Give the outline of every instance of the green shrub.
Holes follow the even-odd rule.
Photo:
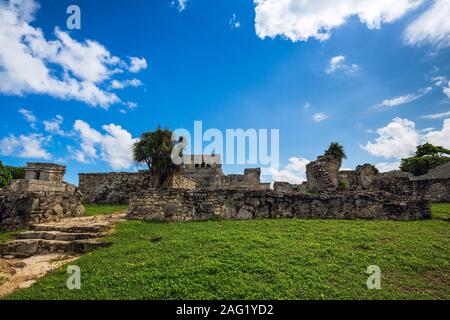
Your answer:
[[[4,163],[0,161],[0,188],[7,188],[10,184],[13,178],[12,177],[11,172],[2,164]]]
[[[342,189],[346,189],[348,188],[348,184],[347,181],[341,180],[339,180],[339,188]]]
[[[450,157],[446,155],[450,155],[450,150],[444,148],[439,146],[434,146],[428,143],[417,147],[417,151],[414,157],[402,159],[400,167],[402,171],[410,173],[416,176],[422,175],[428,173],[432,169],[444,164],[450,161]]]
[[[6,166],[7,170],[9,170],[12,176],[12,179],[24,179],[25,177],[25,168],[22,167]]]

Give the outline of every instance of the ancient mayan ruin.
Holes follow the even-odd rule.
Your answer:
[[[450,201],[450,176],[448,167],[436,168],[426,177],[413,178],[400,172],[380,173],[371,165],[358,166],[355,171],[339,171],[340,163],[331,157],[321,156],[307,166],[307,175],[308,181],[300,185],[278,182],[271,186],[260,181],[261,169],[246,169],[243,175],[224,175],[219,156],[194,155],[190,164],[183,165],[180,173],[174,178],[171,187],[163,189],[155,189],[151,184],[151,177],[148,171],[131,173],[80,174],[80,189],[84,195],[86,202],[118,204],[129,204],[128,218],[132,219],[185,221],[190,220],[223,219],[244,219],[294,217],[305,218],[376,219],[410,220],[430,218],[429,201]]]
[[[111,204],[129,204],[128,219],[185,221],[190,220],[279,218],[283,217],[353,219],[377,219],[410,220],[430,218],[430,202],[450,202],[450,164],[446,164],[430,171],[427,175],[414,177],[399,171],[380,173],[370,164],[359,166],[353,171],[339,171],[340,163],[330,156],[321,156],[307,166],[307,182],[296,186],[285,182],[261,183],[261,169],[246,169],[243,174],[225,175],[222,170],[221,157],[217,155],[193,155],[188,163],[183,164],[180,171],[171,179],[168,187],[160,189],[153,188],[150,172],[146,171],[131,173],[108,173],[80,174],[79,187],[63,182],[65,166],[43,163],[27,163],[25,179],[14,181],[9,189],[0,191],[0,226],[4,229],[14,229],[28,224],[59,220],[64,217],[82,216],[84,209],[82,203]]]
[[[15,229],[35,223],[39,223],[53,221],[57,221],[65,217],[71,217],[82,216],[85,210],[82,204],[82,195],[78,188],[63,181],[64,175],[66,170],[65,166],[47,163],[27,163],[25,179],[12,181],[13,182],[8,190],[0,190],[0,228],[5,229]]]

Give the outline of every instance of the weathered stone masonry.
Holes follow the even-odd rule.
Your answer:
[[[319,195],[311,195],[299,193],[287,193],[263,190],[224,189],[208,190],[188,190],[165,189],[163,190],[151,190],[132,199],[129,206],[128,218],[155,221],[181,221],[219,219],[299,218],[344,219],[375,219],[408,220],[425,219],[431,217],[429,204],[419,198],[397,196],[381,191],[371,191],[328,193],[323,193]]]
[[[180,173],[172,183],[174,188],[179,189],[193,189],[216,188],[230,187],[235,188],[248,188],[258,190],[263,189],[267,190],[270,189],[270,184],[260,182],[261,169],[246,169],[243,175],[224,175],[222,168],[220,156],[192,155],[191,163],[182,165]],[[134,173],[105,173],[79,174],[79,187],[84,196],[84,203],[113,204],[128,204],[131,198],[138,194],[139,192],[149,190],[153,187],[151,175],[149,171],[142,171]]]
[[[397,195],[406,196],[410,195],[423,198],[423,199],[434,202],[450,202],[450,163],[448,163],[431,170],[428,174],[416,177],[400,171],[396,171],[385,173],[377,173],[373,171],[373,167],[369,165],[360,166],[354,171],[341,171],[339,174],[340,181],[344,181],[349,189],[374,189],[386,191]]]
[[[16,229],[30,224],[43,222],[56,221],[64,217],[82,216],[85,210],[81,203],[82,195],[80,191],[74,186],[63,182],[65,167],[53,164],[33,163],[28,163],[26,171],[26,178],[23,180],[18,180],[14,181],[9,189],[0,191],[0,229]]]
[[[83,202],[86,203],[109,204],[128,204],[131,197],[143,190],[149,190],[152,186],[151,174],[147,171],[141,171],[134,173],[108,173],[86,174],[79,174],[79,188],[83,195]]]

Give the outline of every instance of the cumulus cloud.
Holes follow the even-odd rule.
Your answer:
[[[375,165],[378,170],[382,173],[387,172],[398,170],[399,170],[400,166],[400,162],[394,162],[390,163],[379,163]]]
[[[387,126],[380,128],[376,131],[378,135],[374,142],[369,142],[365,145],[361,147],[373,155],[379,157],[400,159],[403,158],[408,157],[415,152],[417,146],[426,142],[436,145],[442,146],[446,148],[450,148],[450,119],[445,119],[442,130],[436,130],[432,129],[424,131],[417,130],[415,123],[407,119],[395,118]]]
[[[328,69],[327,67],[326,72],[327,74],[331,74],[337,71],[343,71],[348,74],[356,72],[361,68],[356,64],[347,64],[345,63],[346,57],[342,55],[340,55],[334,57],[330,59]]]
[[[317,123],[319,123],[328,119],[328,115],[327,115],[324,113],[316,113],[313,117],[313,121]]]
[[[131,57],[130,60],[130,64],[129,71],[133,73],[137,73],[147,68],[148,66],[147,62],[145,58]]]
[[[61,127],[63,123],[64,118],[60,115],[56,115],[56,117],[50,120],[47,120],[43,121],[43,123],[45,131],[49,132],[49,133],[58,135],[63,136],[68,136],[69,134],[63,131]]]
[[[30,125],[34,130],[36,128],[36,124],[38,120],[36,116],[32,113],[32,111],[22,108],[18,110],[18,111]]]
[[[48,139],[43,136],[39,134],[32,134],[28,135],[21,135],[17,137],[14,135],[10,135],[4,138],[0,141],[0,151],[2,155],[7,156],[12,156],[22,158],[28,158],[49,160],[51,158],[51,154],[44,149],[44,145],[48,142]]]
[[[444,120],[443,128],[439,131],[431,131],[427,133],[424,135],[423,140],[432,144],[445,147],[445,148],[450,149],[450,119],[445,119],[447,120]]]
[[[329,39],[333,29],[340,27],[351,17],[355,16],[370,29],[380,29],[383,23],[390,23],[395,21],[403,16],[407,12],[418,7],[425,0],[397,0],[395,1],[383,0],[376,1],[372,0],[336,0],[332,1],[326,0],[254,0],[256,16],[255,21],[256,34],[263,39],[267,37],[273,38],[277,36],[282,36],[294,42],[299,41],[306,41],[310,38],[314,38],[322,41]]]
[[[124,62],[110,53],[104,46],[93,40],[87,40],[83,42],[76,41],[67,33],[55,28],[54,34],[55,40],[47,40],[42,30],[33,26],[32,23],[39,6],[34,0],[0,0],[0,93],[12,95],[37,94],[46,94],[56,98],[68,100],[69,99],[81,101],[92,106],[99,106],[105,108],[121,101],[118,96],[102,88],[103,83],[117,73],[123,72]]]
[[[305,158],[293,157],[289,159],[289,164],[280,170],[273,168],[268,169],[268,175],[271,175],[274,182],[288,182],[292,184],[300,184],[306,180],[306,165],[311,162]]]
[[[411,45],[416,45],[420,46],[425,44],[429,44],[437,48],[447,47],[450,46],[450,2],[447,0],[435,0],[428,10],[411,23],[408,26],[404,32],[403,36],[406,42]]]
[[[368,142],[365,146],[361,147],[373,155],[388,158],[402,158],[407,157],[414,151],[420,140],[420,137],[415,128],[415,123],[407,119],[395,118],[385,127],[377,129],[378,136],[374,143]]]
[[[80,142],[80,149],[75,149],[71,148],[71,151],[73,158],[81,162],[86,163],[91,160],[99,158],[109,163],[110,167],[117,170],[122,169],[129,169],[132,165],[132,144],[136,141],[128,131],[117,125],[113,124],[101,126],[105,133],[103,134],[94,129],[87,123],[81,120],[77,120],[74,125],[74,130],[79,134]]]
[[[417,100],[421,98],[432,91],[432,87],[429,87],[421,89],[416,93],[403,95],[395,97],[393,98],[384,100],[384,101],[377,105],[377,107],[393,107],[409,103],[413,101]]]

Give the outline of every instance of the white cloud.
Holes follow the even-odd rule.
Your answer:
[[[446,148],[450,148],[450,119],[445,119],[442,130],[432,130],[420,131],[416,130],[415,123],[407,119],[395,118],[388,125],[377,130],[378,138],[376,138],[374,143],[369,142],[364,146],[360,146],[365,150],[375,156],[379,157],[400,159],[403,158],[408,157],[415,152],[418,145],[428,142],[437,145],[442,146]]]
[[[235,13],[233,13],[232,18],[231,18],[229,23],[231,28],[233,29],[237,29],[241,28],[241,24],[239,20],[237,18]]]
[[[34,130],[36,127],[37,119],[35,115],[29,110],[22,108],[18,110],[18,111],[30,125]]]
[[[447,87],[443,88],[443,92],[446,94],[449,99],[450,99],[450,82],[449,82]]]
[[[123,80],[125,81],[114,80],[112,81],[110,87],[113,89],[119,90],[122,89],[129,87],[139,87],[143,85],[142,81],[137,79],[133,79],[129,80]]]
[[[417,100],[421,98],[432,91],[432,87],[426,87],[428,88],[419,89],[417,93],[404,95],[395,97],[393,98],[384,100],[384,101],[377,105],[377,107],[393,107],[409,103],[413,101]]]
[[[450,119],[445,119],[444,122],[442,130],[438,131],[431,131],[426,134],[423,138],[423,140],[432,144],[445,147],[446,148],[450,149]]]
[[[379,163],[375,165],[378,170],[382,173],[387,172],[398,170],[399,170],[400,164],[400,162],[395,162],[391,163]]]
[[[328,69],[327,67],[326,72],[327,74],[331,74],[337,71],[343,71],[348,74],[354,73],[356,72],[361,68],[356,64],[352,64],[350,65],[345,63],[346,57],[342,55],[340,55],[334,57],[330,59]]]
[[[313,121],[317,123],[319,123],[328,119],[328,116],[324,113],[316,113],[313,117]]]
[[[434,77],[432,80],[436,86],[442,89],[444,94],[450,99],[450,81],[444,76],[436,76],[438,77]]]
[[[50,132],[48,133],[56,134],[62,136],[68,136],[69,134],[65,132],[61,129],[61,124],[62,126],[64,118],[60,115],[56,115],[56,117],[51,120],[47,120],[43,121],[45,131]]]
[[[137,108],[138,106],[138,104],[134,102],[127,102],[126,105],[129,109],[133,110]]]
[[[133,73],[137,73],[144,69],[146,69],[148,66],[147,62],[145,58],[132,57],[131,56],[130,61],[129,71]]]
[[[31,134],[29,135],[21,135],[17,138],[14,134],[4,138],[0,141],[0,151],[2,155],[6,156],[10,156],[22,158],[31,158],[49,160],[52,156],[45,150],[43,146],[48,140],[44,136],[37,134]]]
[[[427,119],[433,120],[437,119],[441,119],[445,118],[450,117],[450,111],[447,112],[434,114],[432,114],[423,116],[422,118]]]
[[[179,12],[181,12],[187,9],[187,7],[189,0],[174,0],[171,2],[172,6],[173,6],[177,8]]]
[[[77,120],[74,125],[74,129],[79,135],[81,141],[80,150],[71,149],[71,151],[74,158],[81,162],[86,163],[93,159],[100,158],[105,161],[114,169],[129,169],[132,165],[132,146],[136,139],[133,139],[131,134],[120,126],[113,124],[101,126],[106,133],[107,134],[102,134],[95,129],[91,128],[89,124],[81,120]],[[99,157],[98,150],[101,152]]]
[[[86,164],[90,163],[90,162],[86,157],[85,153],[82,152],[84,151],[74,149],[72,146],[68,146],[67,149],[68,153],[71,157],[73,159],[81,163]]]
[[[376,130],[379,136],[375,141],[375,143],[368,142],[365,146],[362,146],[363,149],[376,156],[388,158],[402,158],[407,157],[414,152],[420,140],[419,134],[416,132],[415,123],[407,119],[395,118],[385,127]]]
[[[304,105],[304,109],[306,110],[311,108],[311,104],[308,102]]]
[[[390,23],[395,21],[403,16],[407,12],[418,7],[425,0],[380,0],[376,1],[372,0],[336,0],[332,1],[326,0],[254,0],[256,13],[255,24],[256,32],[259,37],[263,39],[267,37],[273,38],[277,36],[282,36],[289,39],[294,42],[299,41],[307,41],[310,37],[323,41],[330,38],[332,30],[341,26],[352,16],[357,16],[361,22],[366,24],[369,29],[379,29],[383,23]]]
[[[123,72],[122,67],[126,67],[124,62],[110,53],[104,46],[93,40],[87,40],[83,42],[76,41],[67,33],[56,28],[54,33],[55,39],[50,41],[46,39],[42,30],[31,25],[39,5],[33,0],[12,0],[8,2],[0,0],[0,93],[12,95],[37,94],[46,94],[59,99],[71,99],[81,101],[92,106],[100,106],[107,109],[111,104],[120,103],[120,97],[102,88],[102,84],[116,73]]]
[[[450,46],[450,2],[447,0],[435,0],[428,10],[411,23],[406,29],[403,36],[406,42],[411,45],[419,45],[430,44],[438,48],[446,47]]]
[[[268,169],[268,174],[272,176],[272,180],[276,182],[288,182],[292,184],[300,184],[306,180],[306,165],[311,162],[304,158],[293,157],[289,159],[289,164],[284,167],[283,169],[279,170],[272,168]]]

